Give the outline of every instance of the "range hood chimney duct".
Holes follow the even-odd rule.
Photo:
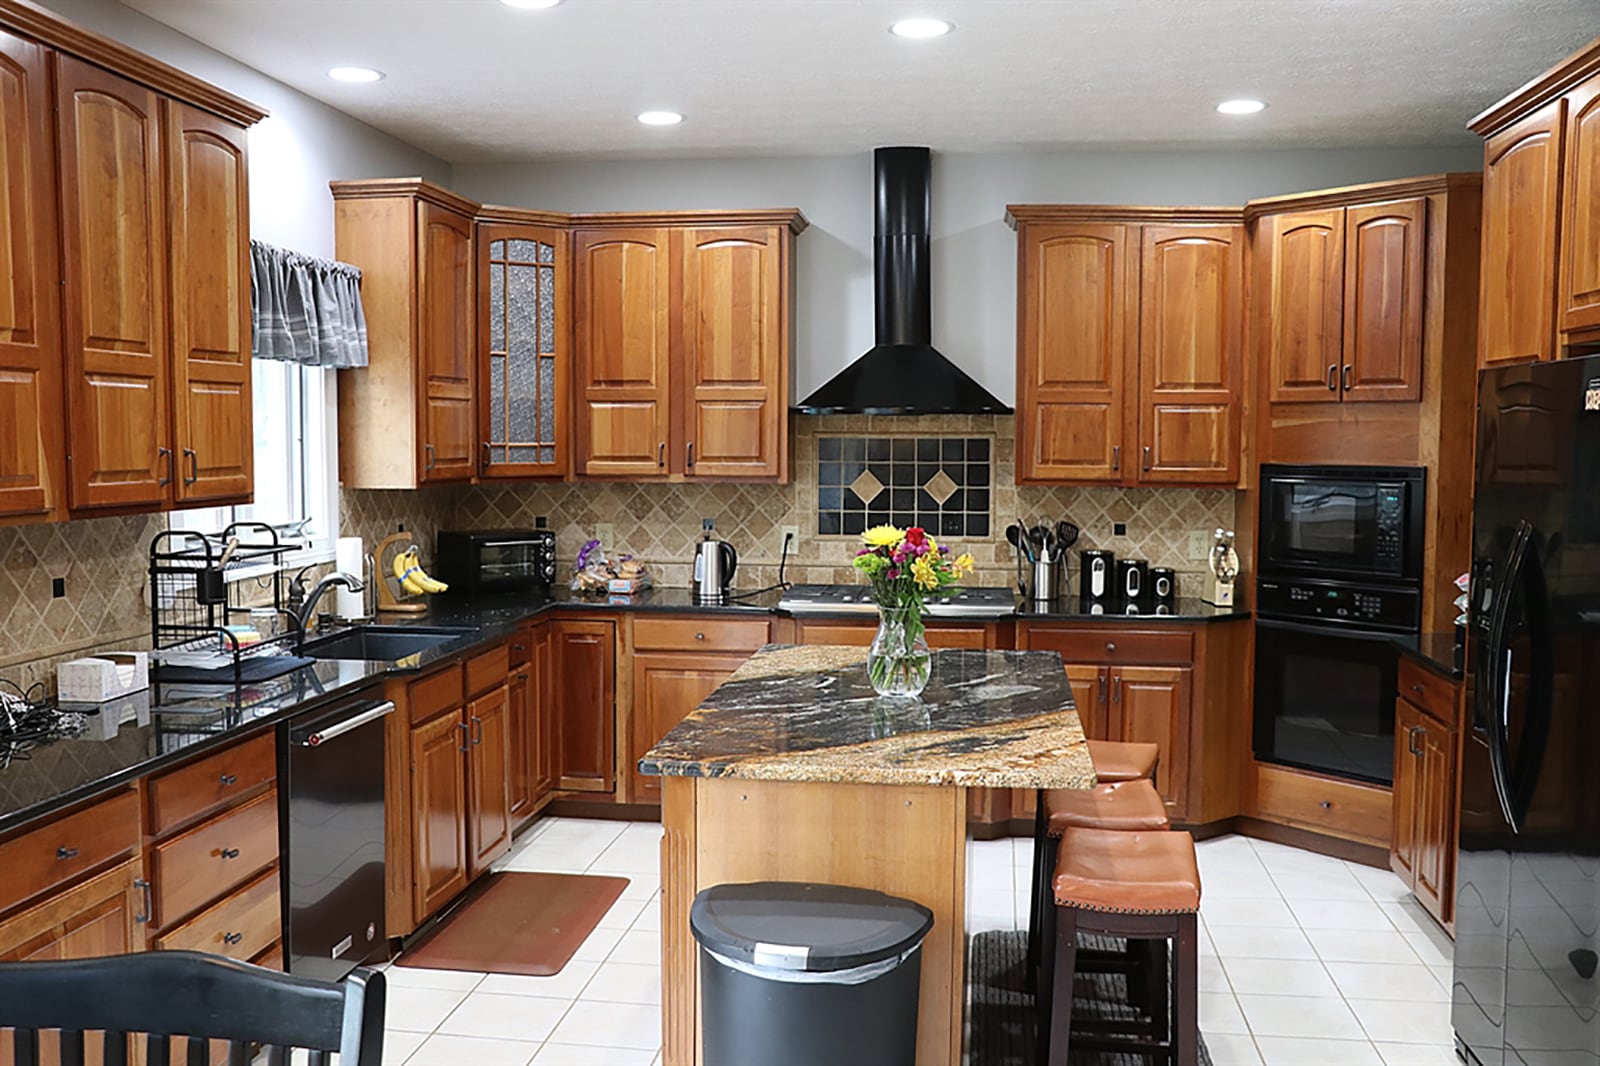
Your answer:
[[[860,413],[906,415],[952,413],[1008,413],[1012,411],[931,345],[931,181],[930,150],[924,147],[886,147],[875,150],[875,233],[874,238],[875,346],[795,407],[800,413]]]

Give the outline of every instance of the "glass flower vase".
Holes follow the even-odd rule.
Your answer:
[[[867,670],[872,687],[881,697],[914,698],[919,696],[927,685],[931,672],[931,652],[925,636],[920,607],[880,607],[880,625],[868,652]]]

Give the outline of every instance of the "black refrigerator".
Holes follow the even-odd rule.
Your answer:
[[[1549,1066],[1600,1062],[1600,744],[1600,355],[1543,364],[1496,369],[1480,374],[1467,668],[1469,722],[1463,734],[1452,1015],[1458,1053],[1481,1066]]]

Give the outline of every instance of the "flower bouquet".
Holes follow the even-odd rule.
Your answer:
[[[931,671],[931,653],[926,642],[922,611],[927,598],[953,594],[964,577],[975,568],[971,554],[953,555],[918,526],[903,530],[889,524],[868,529],[862,536],[863,546],[853,559],[853,566],[869,578],[880,613],[880,626],[868,654],[868,674],[875,691],[884,696],[917,697],[925,687]]]

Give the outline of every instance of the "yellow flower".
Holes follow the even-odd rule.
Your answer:
[[[904,538],[904,531],[892,525],[881,525],[868,529],[862,536],[863,542],[869,546],[876,547],[893,547],[899,544]]]
[[[959,576],[972,573],[975,569],[975,561],[973,557],[970,553],[963,553],[954,560],[953,568],[958,577]]]
[[[933,560],[937,557],[931,554],[918,557],[911,563],[911,571],[918,585],[926,590],[933,590],[939,587],[939,577]]]

